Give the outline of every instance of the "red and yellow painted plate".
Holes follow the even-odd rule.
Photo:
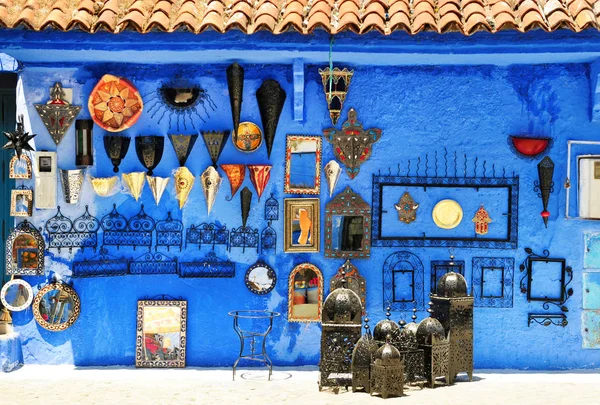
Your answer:
[[[136,87],[130,82],[127,79],[107,74],[102,77],[91,92],[88,102],[88,107],[92,118],[97,125],[106,130],[112,132],[118,132],[129,128],[135,124],[141,115],[143,108],[143,101]]]

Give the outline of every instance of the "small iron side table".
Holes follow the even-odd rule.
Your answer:
[[[236,310],[228,313],[228,315],[233,317],[233,327],[240,339],[240,348],[239,355],[233,366],[233,380],[235,381],[236,368],[241,359],[245,359],[257,361],[265,365],[269,368],[268,381],[272,374],[272,362],[268,356],[266,350],[266,339],[272,328],[274,318],[280,316],[280,313],[271,311],[261,310]],[[263,330],[245,330],[240,325],[240,319],[246,319],[250,322],[261,320],[265,320],[265,327],[268,322],[268,327]],[[245,347],[249,340],[250,353],[245,353]],[[259,329],[255,328],[252,324],[252,329]],[[258,348],[257,343],[260,345]]]

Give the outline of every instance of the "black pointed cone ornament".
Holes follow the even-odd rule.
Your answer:
[[[113,170],[116,174],[119,170],[119,166],[121,162],[125,157],[128,151],[130,144],[130,138],[122,136],[111,135],[104,137],[104,144],[105,150],[113,165]]]
[[[136,152],[139,160],[147,170],[147,175],[152,176],[153,174],[153,170],[161,161],[164,149],[164,137],[160,136],[137,136],[135,142]]]
[[[277,81],[270,79],[264,81],[259,89],[257,90],[256,95],[260,112],[265,142],[267,147],[268,156],[270,159],[270,156],[273,145],[277,127],[281,113],[283,109],[286,98],[286,94]]]
[[[230,134],[230,131],[201,131],[206,146],[212,161],[214,167],[217,168],[217,162],[222,152],[228,138]]]
[[[236,135],[239,127],[243,92],[244,70],[236,61],[228,67],[226,72],[229,92],[233,123],[233,130]]]
[[[180,167],[184,166],[193,148],[198,137],[198,135],[172,135],[172,134],[168,136],[170,140],[177,157]]]
[[[242,191],[240,193],[241,204],[242,222],[243,227],[246,227],[246,225],[250,210],[252,197],[252,192],[247,188],[249,187],[244,187]]]
[[[554,185],[553,179],[554,167],[554,163],[550,157],[546,156],[537,166],[538,170],[538,180],[534,184],[534,191],[538,192],[538,196],[542,199],[543,206],[543,210],[541,213],[546,229],[548,226],[548,221],[550,213],[547,209],[550,195],[553,191]]]

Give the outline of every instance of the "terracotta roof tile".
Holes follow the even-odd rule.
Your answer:
[[[508,29],[522,32],[538,28],[548,31],[567,29],[577,32],[582,30],[600,27],[600,0],[126,0],[0,0],[0,27],[11,28],[78,30],[93,32],[104,30],[115,33],[130,29],[139,32],[188,30],[198,34],[209,29],[223,32],[232,29],[251,34],[257,31],[266,30],[278,34],[289,31],[295,31],[306,34],[319,29],[334,34],[344,31],[363,33],[375,30],[387,35],[399,30],[414,34],[424,31],[442,32],[457,31],[469,36],[478,30],[495,32]]]

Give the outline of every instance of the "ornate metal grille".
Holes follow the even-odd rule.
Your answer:
[[[177,274],[177,258],[170,258],[158,252],[154,253],[150,252],[130,261],[129,270],[130,274]]]
[[[60,206],[58,206],[56,215],[46,222],[45,227],[48,237],[48,249],[55,249],[59,252],[64,248],[68,248],[70,253],[75,248],[82,248],[84,251],[87,246],[95,251],[97,247],[98,238],[97,234],[100,227],[100,223],[95,217],[90,214],[86,204],[84,214],[72,221],[61,213]]]
[[[514,267],[514,259],[505,257],[474,257],[472,260],[472,293],[474,297],[474,305],[478,307],[513,308],[513,289]],[[496,289],[491,288],[496,284]]]
[[[422,263],[416,255],[406,251],[402,251],[391,254],[385,261],[383,267],[383,296],[384,310],[388,303],[392,311],[400,311],[411,310],[415,304],[418,309],[424,309],[424,271]]]
[[[252,228],[248,226],[241,226],[241,227],[232,229],[230,235],[230,248],[242,248],[244,253],[247,248],[255,248],[258,253],[259,247],[259,233],[258,229]]]
[[[225,245],[228,249],[229,245],[229,232],[224,224],[222,227],[215,223],[204,223],[199,225],[192,225],[186,232],[186,248],[188,244],[197,245],[199,249],[204,245],[211,245],[214,250],[215,245]]]
[[[180,251],[181,251],[183,243],[183,224],[180,220],[175,220],[171,217],[171,213],[169,212],[166,219],[156,223],[156,244],[155,249],[156,251],[160,245],[166,247],[169,252],[171,247],[179,247]]]
[[[455,247],[478,248],[513,249],[517,248],[519,177],[513,173],[511,177],[507,177],[506,170],[502,168],[502,175],[497,174],[495,163],[489,169],[486,160],[479,168],[478,157],[469,161],[466,154],[461,165],[455,151],[453,160],[448,158],[448,153],[445,148],[443,161],[438,160],[438,152],[435,153],[434,162],[430,163],[428,154],[423,163],[419,156],[416,163],[416,171],[411,172],[411,163],[409,159],[406,171],[403,175],[399,165],[395,176],[389,168],[387,175],[379,173],[373,175],[372,189],[373,193],[372,200],[372,247],[396,247],[400,246],[421,247]],[[424,233],[412,236],[385,236],[382,232],[383,214],[387,212],[387,208],[383,206],[383,189],[391,187],[404,189],[409,188],[421,188],[425,191],[429,188],[442,188],[499,189],[506,189],[507,203],[507,210],[506,233],[505,237],[484,237],[480,235],[473,237],[469,236],[437,237],[428,236]]]
[[[270,221],[277,221],[279,218],[279,205],[278,200],[274,198],[274,194],[272,192],[270,198],[266,200],[265,205],[265,220]]]
[[[271,223],[270,220],[267,226],[261,233],[261,253],[264,253],[265,250],[276,250],[277,236],[275,229],[271,227]]]
[[[228,260],[218,258],[215,253],[210,251],[205,258],[199,261],[189,262],[179,262],[179,276],[185,278],[230,278],[235,277],[235,263]]]
[[[128,220],[117,211],[115,203],[111,212],[101,219],[101,224],[103,231],[103,246],[117,246],[117,250],[122,246],[133,246],[134,251],[139,246],[151,248],[152,244],[152,235],[155,228],[155,221],[148,215],[144,211],[143,204],[139,213]]]
[[[117,276],[127,275],[129,263],[126,259],[116,257],[109,255],[107,249],[101,246],[99,255],[91,258],[73,262],[72,269],[72,278],[96,277]]]

